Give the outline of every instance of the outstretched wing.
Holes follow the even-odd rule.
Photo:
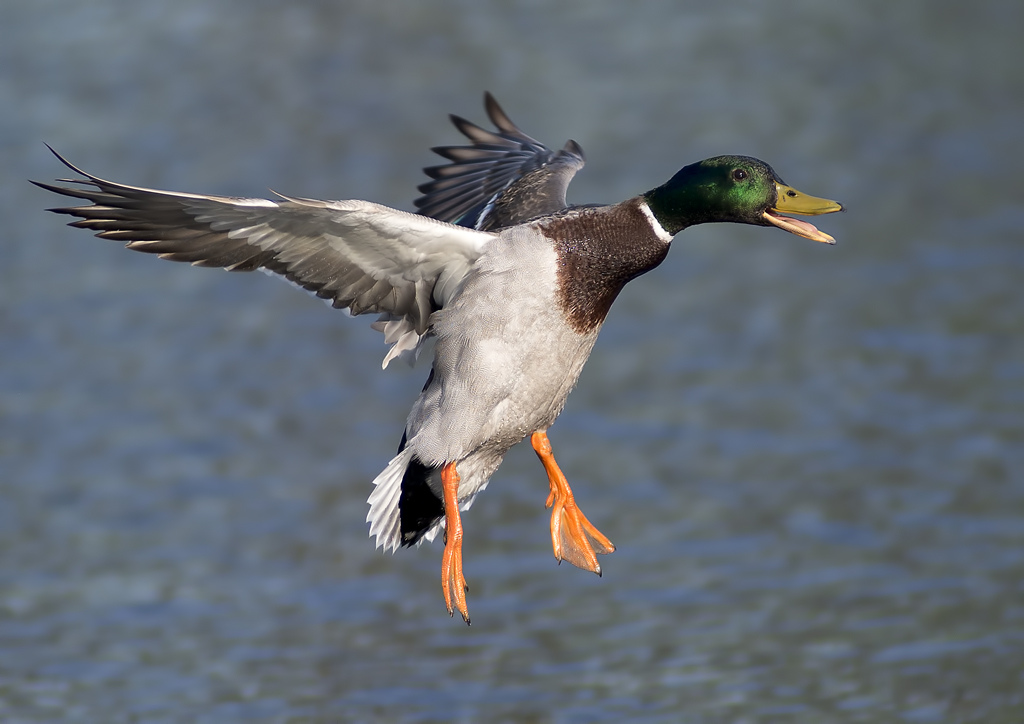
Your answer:
[[[434,180],[417,187],[424,195],[413,201],[422,215],[480,230],[497,229],[563,210],[566,206],[566,190],[575,173],[585,164],[582,148],[574,141],[569,140],[561,151],[552,151],[517,128],[490,93],[485,93],[485,109],[498,132],[488,131],[454,114],[451,119],[456,128],[473,143],[468,146],[444,146],[431,149],[452,163],[425,168],[424,172]]]
[[[33,182],[40,187],[62,195],[89,201],[93,204],[50,210],[79,218],[69,225],[96,231],[99,238],[125,241],[128,249],[158,254],[161,258],[236,271],[250,271],[261,268],[274,272],[353,314],[376,313],[383,315],[374,326],[385,333],[386,342],[395,344],[383,364],[404,351],[413,349],[427,329],[430,313],[444,306],[494,234],[476,231],[364,201],[327,201],[282,197],[281,201],[210,196],[153,190],[107,181],[79,170],[55,152],[59,160],[84,178],[58,181],[81,185],[69,187]]]

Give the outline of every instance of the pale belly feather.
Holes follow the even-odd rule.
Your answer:
[[[582,335],[570,327],[556,304],[556,257],[547,240],[515,230],[494,241],[495,246],[466,280],[462,293],[433,320],[436,343],[433,379],[413,407],[408,420],[409,445],[423,463],[438,467],[454,461],[461,477],[460,498],[480,491],[509,448],[536,430],[547,430],[561,411],[597,338],[598,328]]]

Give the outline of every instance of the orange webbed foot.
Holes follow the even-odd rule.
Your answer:
[[[453,461],[444,466],[441,473],[446,521],[445,546],[442,561],[442,587],[447,610],[451,617],[457,609],[468,626],[470,623],[466,595],[468,587],[463,574],[462,545],[463,531],[458,506],[457,494],[460,479]]]
[[[552,509],[551,530],[553,553],[558,561],[566,560],[575,566],[601,575],[601,567],[596,558],[596,554],[608,554],[615,550],[614,544],[589,521],[576,504],[572,491],[554,458],[550,443],[545,432],[535,432],[530,439],[549,477],[550,490],[545,506]]]

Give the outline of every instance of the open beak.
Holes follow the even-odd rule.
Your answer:
[[[813,225],[804,221],[781,215],[782,214],[818,215],[832,213],[843,210],[842,205],[837,202],[804,194],[780,182],[776,182],[777,200],[776,205],[763,213],[763,218],[769,223],[789,232],[808,239],[835,245],[835,238],[819,230]]]

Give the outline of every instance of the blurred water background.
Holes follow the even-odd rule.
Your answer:
[[[37,0],[0,7],[0,721],[11,722],[1024,722],[1024,49],[1024,5],[993,0],[877,2],[338,2]],[[841,243],[830,248],[772,230],[716,225],[685,231],[664,265],[623,292],[568,407],[550,435],[587,516],[619,546],[600,579],[551,559],[544,472],[527,446],[515,449],[465,520],[472,629],[445,616],[439,583],[440,545],[381,555],[365,534],[369,483],[391,456],[427,368],[379,370],[385,347],[377,332],[272,279],[164,263],[68,228],[43,209],[59,202],[25,181],[67,175],[42,142],[99,176],[150,187],[231,195],[361,198],[409,209],[431,146],[459,141],[446,113],[483,121],[483,90],[492,90],[521,128],[552,147],[576,138],[589,160],[569,191],[571,202],[615,202],[661,183],[684,164],[721,152],[760,156],[799,190],[844,201],[850,212],[820,220]]]

